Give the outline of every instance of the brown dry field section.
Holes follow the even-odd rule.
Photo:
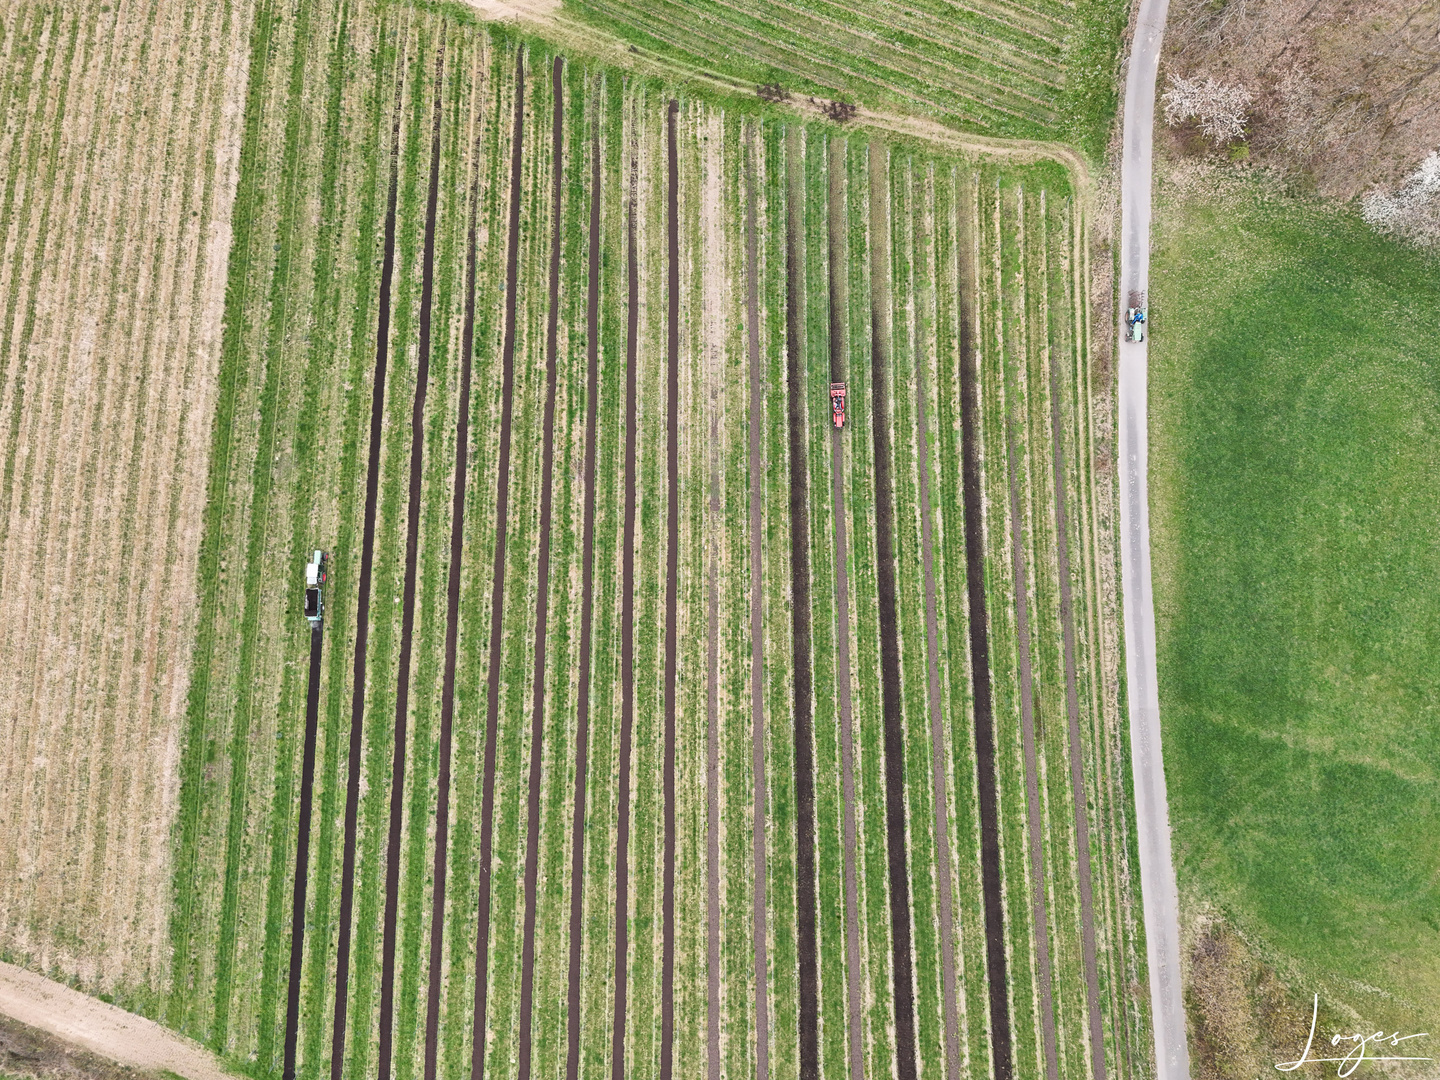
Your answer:
[[[169,953],[170,832],[178,791],[177,769],[195,618],[194,590],[206,483],[249,45],[243,5],[127,1],[112,5],[6,4],[0,12],[0,87],[6,124],[0,135],[0,684],[0,938],[5,956],[109,990],[164,983]]]

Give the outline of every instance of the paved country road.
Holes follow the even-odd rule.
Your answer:
[[[1156,74],[1169,0],[1142,0],[1126,75],[1123,140],[1119,374],[1119,445],[1124,483],[1121,501],[1122,573],[1129,714],[1151,1005],[1158,1080],[1188,1080],[1189,1066],[1180,972],[1178,896],[1172,859],[1158,701],[1147,494],[1147,344],[1124,341],[1123,315],[1131,296],[1147,292],[1151,194],[1151,166]]]

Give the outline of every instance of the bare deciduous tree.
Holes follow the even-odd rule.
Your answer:
[[[1170,73],[1169,87],[1162,97],[1166,123],[1172,126],[1191,120],[1198,121],[1201,132],[1219,144],[1243,137],[1252,95],[1244,86],[1223,84],[1212,78],[1186,78]]]

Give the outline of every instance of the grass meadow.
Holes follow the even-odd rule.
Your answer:
[[[1440,503],[1440,381],[1432,332],[1440,295],[1440,265],[1371,232],[1354,214],[1276,199],[1257,185],[1231,180],[1219,196],[1165,194],[1152,272],[1151,463],[1160,692],[1180,889],[1192,914],[1209,905],[1231,919],[1303,999],[1317,991],[1334,1006],[1387,1025],[1424,1024],[1440,1006],[1437,862],[1440,674],[1433,661],[1440,646]]]

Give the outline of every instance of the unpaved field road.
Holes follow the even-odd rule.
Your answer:
[[[217,1058],[202,1046],[153,1022],[8,963],[0,962],[0,1013],[101,1056],[144,1070],[168,1070],[188,1080],[233,1080]]]
[[[1184,1080],[1190,1075],[1180,974],[1178,895],[1172,859],[1158,702],[1154,614],[1149,543],[1147,480],[1147,396],[1148,343],[1125,342],[1122,323],[1119,351],[1119,452],[1123,465],[1123,487],[1120,502],[1126,669],[1137,826],[1150,993],[1158,1080]],[[1122,225],[1119,317],[1132,294],[1145,295],[1148,285],[1152,131],[1154,121],[1155,81],[1169,0],[1142,0],[1126,77],[1122,175]]]

